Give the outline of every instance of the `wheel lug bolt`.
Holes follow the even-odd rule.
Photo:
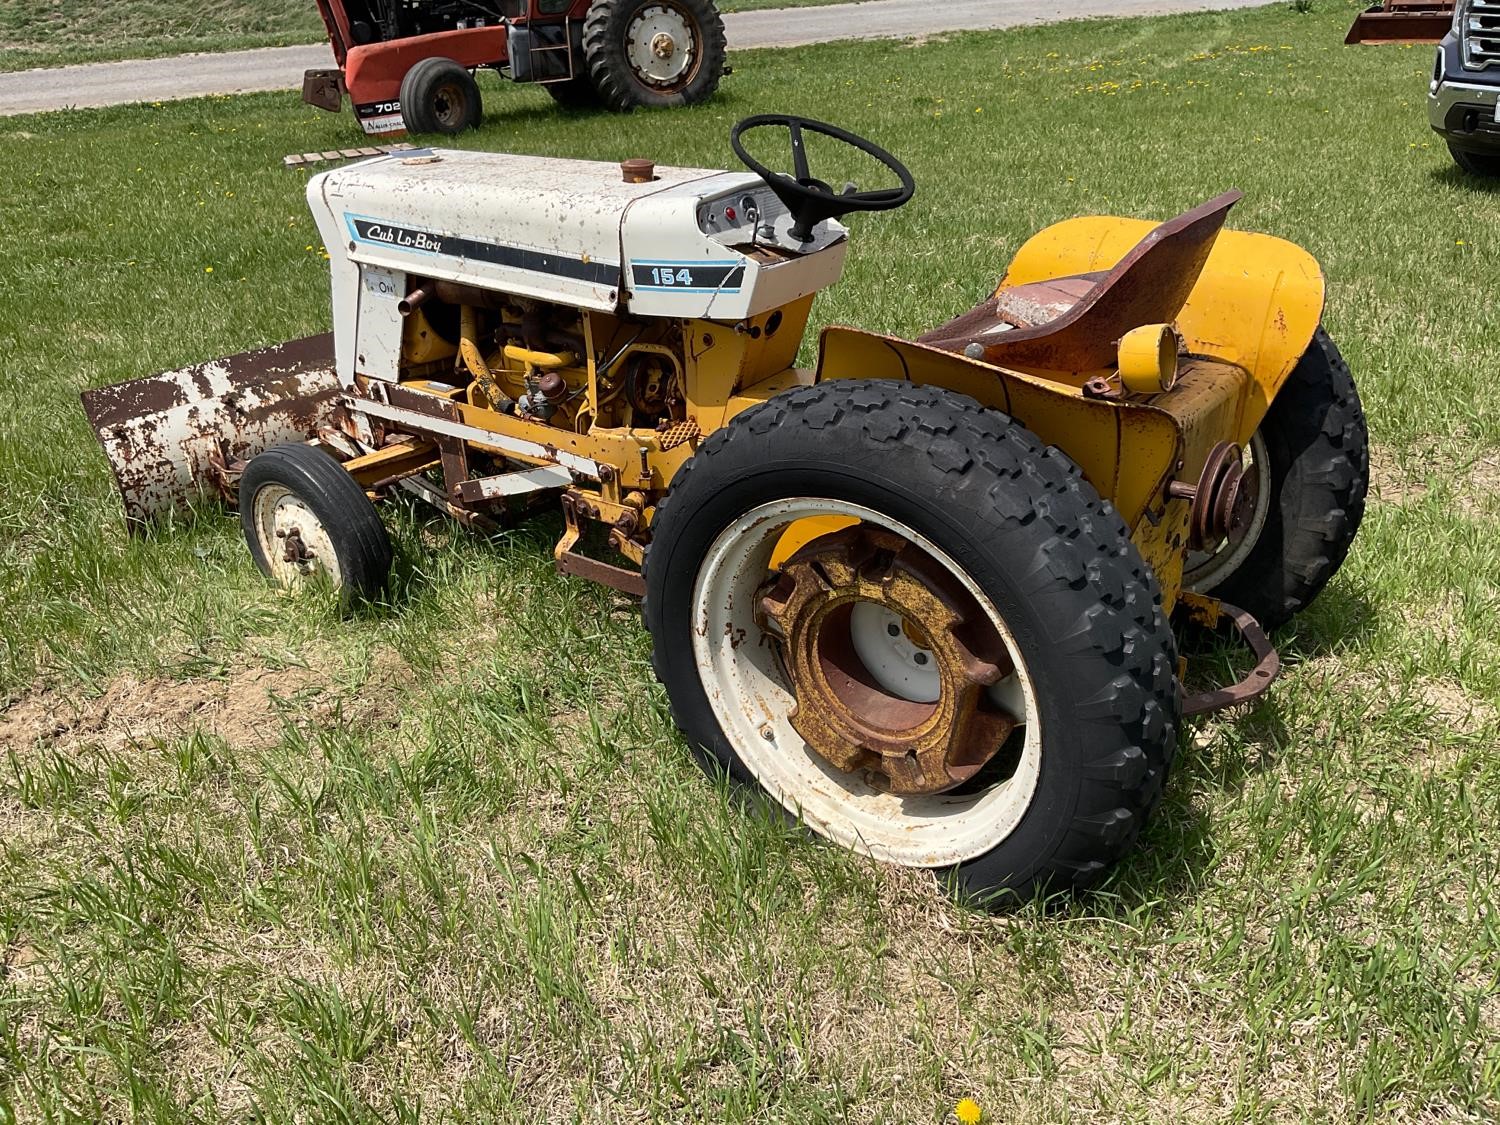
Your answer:
[[[887,626],[888,635],[894,638],[899,636],[901,632],[900,627],[894,623],[889,623]]]
[[[920,666],[925,666],[928,662],[928,657],[926,653],[920,652],[915,653],[913,658],[915,663]]]
[[[761,737],[766,741],[771,742],[775,741],[775,734],[772,728],[768,725],[761,728]]]

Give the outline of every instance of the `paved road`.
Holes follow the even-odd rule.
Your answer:
[[[1269,0],[941,0],[879,0],[875,2],[782,10],[759,10],[725,16],[731,49],[789,46],[848,39],[906,38],[948,31],[991,29],[1054,22],[1070,18],[1163,14],[1199,10],[1228,10],[1265,5]],[[329,48],[324,44],[83,65],[0,74],[0,116],[54,110],[300,87],[304,69],[333,65]]]

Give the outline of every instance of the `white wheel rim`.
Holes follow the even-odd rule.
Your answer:
[[[933,703],[939,700],[941,693],[941,673],[930,650],[916,644],[910,637],[906,622],[900,613],[874,602],[860,602],[852,608],[850,631],[854,651],[882,688],[895,696],[916,702]]]
[[[914,867],[944,867],[986,854],[1010,836],[1032,804],[1040,771],[1042,734],[1035,688],[1011,631],[976,583],[930,540],[894,519],[859,505],[827,499],[793,498],[767,503],[745,514],[718,536],[706,556],[694,585],[692,635],[695,658],[709,706],[735,753],[761,786],[820,835],[883,861]],[[1021,754],[1010,776],[977,793],[896,797],[834,767],[807,746],[786,718],[795,702],[774,641],[754,620],[756,597],[780,534],[797,519],[828,515],[852,517],[898,534],[945,567],[976,599],[1003,641],[1016,671],[989,691],[992,698],[1006,706],[1023,727]],[[860,629],[880,631],[864,640],[878,646],[888,623],[871,615]],[[892,661],[903,651],[889,646]]]
[[[326,528],[303,500],[284,485],[268,484],[257,491],[253,501],[253,523],[262,555],[267,561],[273,578],[283,586],[296,588],[317,575],[325,576],[334,586],[341,584],[342,576],[338,558]],[[301,563],[286,558],[288,537],[294,535],[301,542],[309,558]]]
[[[696,53],[696,42],[692,26],[684,15],[674,8],[663,5],[653,5],[643,9],[630,24],[627,33],[627,57],[633,71],[642,82],[655,86],[670,86],[689,71]]]
[[[1184,567],[1183,586],[1191,592],[1208,592],[1235,572],[1250,554],[1264,529],[1271,503],[1272,484],[1269,472],[1269,458],[1263,437],[1258,432],[1252,436],[1247,452],[1248,456],[1247,474],[1255,474],[1257,491],[1255,507],[1243,535],[1229,538],[1214,551],[1189,551]]]

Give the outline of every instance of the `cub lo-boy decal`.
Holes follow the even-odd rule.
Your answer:
[[[405,251],[470,259],[516,269],[552,275],[612,287],[618,285],[620,266],[616,263],[587,260],[515,246],[470,239],[401,225],[363,216],[345,215],[346,224],[354,241],[370,245],[385,245]]]

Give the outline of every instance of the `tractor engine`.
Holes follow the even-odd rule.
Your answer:
[[[419,280],[400,306],[404,319],[399,376],[402,380],[434,379],[461,389],[467,403],[584,434],[595,426],[661,428],[684,417],[682,331],[672,322],[585,312],[569,306],[436,280]]]
[[[513,9],[516,5],[480,0],[347,0],[345,7],[350,23],[350,31],[355,45],[384,42],[432,33],[468,28],[500,25],[505,17],[517,14]]]

